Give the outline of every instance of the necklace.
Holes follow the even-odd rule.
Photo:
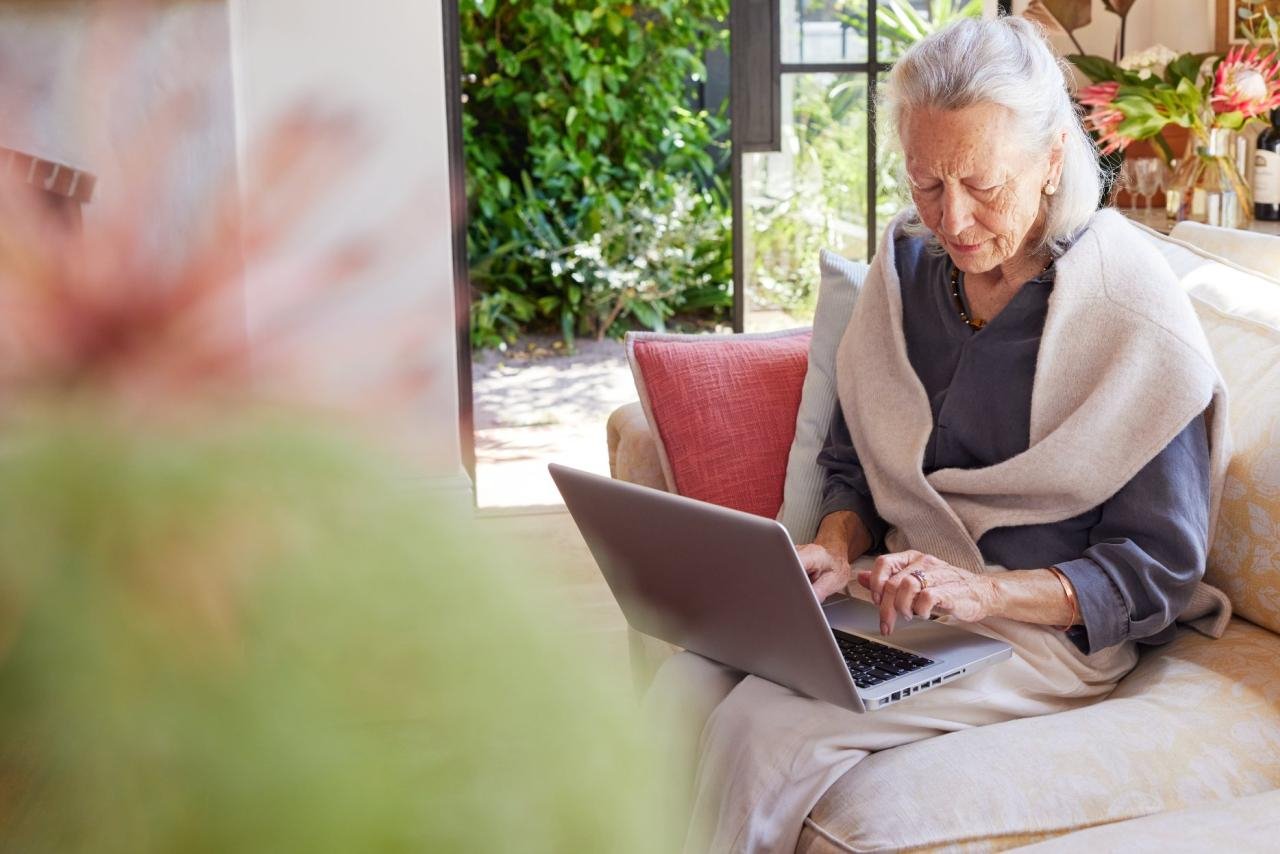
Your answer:
[[[953,299],[960,318],[974,330],[980,330],[986,326],[986,320],[978,318],[971,318],[966,311],[960,295],[960,280],[958,267],[951,265],[950,278]]]
[[[980,330],[988,324],[987,320],[970,316],[965,309],[960,293],[960,272],[957,266],[950,264],[950,281],[953,300],[959,316],[968,326],[975,330]],[[1051,258],[1039,275],[1044,275],[1052,266],[1055,260]]]

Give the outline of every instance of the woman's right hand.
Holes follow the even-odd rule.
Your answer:
[[[852,581],[852,568],[847,558],[834,553],[818,543],[810,543],[797,547],[797,553],[807,573],[819,602],[824,601],[834,593],[845,591]]]
[[[797,552],[820,602],[835,593],[845,591],[853,580],[850,556],[856,557],[866,552],[871,544],[870,536],[860,518],[853,511],[843,510],[827,514],[822,520],[814,537],[814,542],[797,547]]]

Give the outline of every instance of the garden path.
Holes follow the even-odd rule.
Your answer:
[[[614,408],[638,398],[621,341],[579,340],[575,353],[566,354],[558,339],[546,336],[523,337],[504,352],[490,350],[473,353],[472,372],[477,467],[477,498],[480,508],[505,508],[556,505],[562,503],[545,467],[551,461],[606,475],[609,473],[605,423]]]
[[[561,506],[562,502],[548,474],[546,464],[553,461],[608,476],[606,420],[615,408],[638,399],[622,341],[579,339],[575,351],[568,354],[558,336],[522,336],[505,351],[489,350],[475,351],[472,356],[473,405],[477,464],[477,503],[480,508],[519,508]],[[778,310],[752,307],[746,322],[751,332],[775,331],[805,325],[811,321]]]

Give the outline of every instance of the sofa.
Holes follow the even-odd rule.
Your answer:
[[[802,853],[872,851],[1280,850],[1280,239],[1181,223],[1168,237],[1140,227],[1141,238],[1158,248],[1191,298],[1227,382],[1234,452],[1205,581],[1227,593],[1234,615],[1217,640],[1184,628],[1170,644],[1143,650],[1139,664],[1105,700],[1081,709],[949,734],[871,755],[829,788],[807,819],[795,850]],[[659,489],[675,489],[662,438],[639,402],[615,410],[607,424],[612,476]],[[632,667],[643,686],[672,647],[632,632]]]

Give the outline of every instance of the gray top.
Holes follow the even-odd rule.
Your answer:
[[[1155,645],[1173,638],[1173,623],[1205,571],[1210,503],[1209,449],[1204,418],[1200,415],[1105,504],[1058,523],[996,528],[983,535],[977,544],[986,561],[1012,569],[1057,566],[1071,580],[1078,597],[1083,624],[1067,634],[1087,654],[1131,639]],[[1055,273],[1054,267],[1024,285],[1004,309],[981,331],[972,329],[959,316],[951,291],[949,258],[928,252],[923,237],[899,236],[895,243],[908,357],[930,400],[934,424],[922,463],[925,474],[941,468],[978,468],[994,465],[1028,449],[1030,441],[1030,404],[1037,356]],[[879,516],[839,406],[818,463],[826,469],[822,515],[844,509],[857,512],[873,538],[872,551],[882,551],[888,524]]]

